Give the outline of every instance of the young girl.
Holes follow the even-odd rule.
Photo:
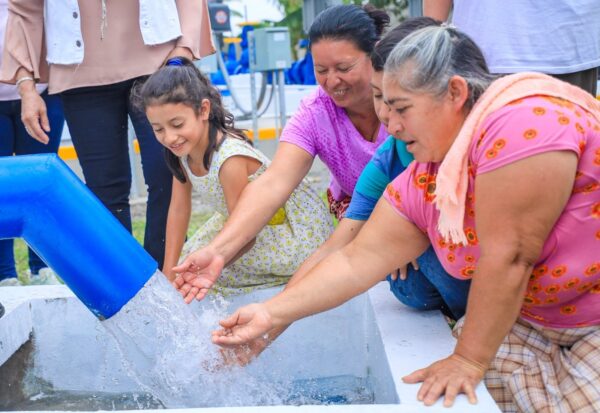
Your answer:
[[[171,201],[167,223],[165,257],[163,271],[172,282],[176,275],[172,270],[180,258],[205,245],[219,232],[246,185],[262,174],[270,164],[268,158],[254,147],[241,130],[234,127],[233,116],[223,107],[219,93],[190,61],[184,58],[173,58],[137,89],[137,97],[151,124],[158,140],[166,149],[167,164],[174,177]],[[304,180],[268,224],[244,250],[245,254],[227,267],[211,288],[221,294],[244,293],[256,288],[265,288],[284,284],[306,257],[327,239],[332,229],[331,219],[323,202]],[[202,201],[216,212],[184,245],[191,212],[192,189],[202,194]],[[199,299],[205,295],[206,290],[201,290]]]

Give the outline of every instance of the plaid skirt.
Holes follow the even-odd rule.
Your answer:
[[[569,412],[586,413],[600,412],[600,326],[563,329],[545,328],[519,319],[504,340],[484,379],[485,385],[496,402],[503,412],[544,413],[565,413]],[[454,328],[455,336],[459,335],[464,321],[464,316]]]

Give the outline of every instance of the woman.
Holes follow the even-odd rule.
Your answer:
[[[223,329],[214,333],[213,342],[226,346],[239,346],[279,326],[338,305],[380,281],[388,271],[411,260],[432,245],[445,268],[454,278],[472,278],[466,315],[457,325],[458,342],[452,355],[404,378],[407,383],[423,382],[417,397],[429,406],[445,394],[445,405],[451,405],[458,393],[466,393],[472,403],[476,401],[474,387],[483,379],[503,411],[600,411],[600,388],[598,377],[600,353],[600,255],[597,244],[600,237],[600,185],[596,179],[600,162],[600,106],[592,96],[573,86],[540,74],[511,75],[492,82],[480,50],[467,36],[449,27],[423,29],[402,41],[393,51],[385,65],[384,97],[390,108],[389,129],[403,140],[416,161],[387,188],[385,196],[355,240],[316,266],[303,280],[267,302],[244,307],[222,322]]]
[[[5,49],[0,78],[4,82],[18,84],[22,103],[21,117],[31,136],[44,144],[48,142],[48,125],[47,108],[35,88],[35,82],[49,80],[49,94],[60,94],[66,120],[87,186],[126,228],[131,231],[129,197],[132,179],[128,153],[128,116],[132,122],[140,148],[145,182],[148,187],[148,196],[144,247],[162,268],[164,253],[165,229],[171,191],[171,177],[163,158],[163,152],[144,114],[134,109],[129,98],[131,88],[136,79],[152,73],[170,57],[179,56],[198,59],[213,52],[206,1],[183,1],[141,0],[137,1],[27,0],[10,0]]]
[[[319,247],[299,268],[287,284],[287,288],[298,282],[316,265],[330,254],[342,248],[354,239],[373,211],[386,186],[403,171],[413,160],[412,155],[406,151],[405,143],[391,135],[378,149],[359,177],[351,200],[344,217],[328,240]],[[440,310],[448,317],[457,320],[464,315],[471,280],[458,280],[446,273],[431,247],[415,262],[394,272],[387,277],[392,292],[403,304],[419,310]],[[406,20],[391,30],[377,43],[371,56],[371,62],[374,70],[371,81],[374,105],[379,118],[387,128],[389,119],[389,109],[383,101],[382,84],[384,64],[390,52],[405,37],[418,29],[441,24],[435,20],[423,16]],[[260,338],[254,341],[248,350],[224,353],[229,357],[235,355],[235,359],[227,360],[244,365],[259,354],[269,342],[274,340],[285,330],[286,326],[269,331],[267,340]]]
[[[315,92],[303,99],[298,110],[286,125],[272,163],[264,174],[245,188],[236,207],[219,235],[207,246],[190,254],[174,271],[180,273],[193,266],[207,269],[207,280],[214,281],[222,269],[222,262],[229,263],[246,247],[290,196],[293,191],[307,174],[317,155],[326,164],[332,175],[332,183],[328,191],[332,211],[341,219],[359,176],[379,145],[386,139],[387,131],[375,114],[370,83],[372,69],[369,57],[389,20],[386,13],[371,6],[338,5],[327,9],[320,13],[311,26],[309,33],[310,46],[314,61],[315,73],[319,86]],[[184,285],[184,280],[180,278],[175,281],[185,288],[188,303],[195,295],[205,295],[195,287]]]

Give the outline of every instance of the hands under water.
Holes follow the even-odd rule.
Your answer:
[[[262,303],[246,305],[219,323],[222,328],[212,333],[212,341],[223,348],[222,353],[226,363],[246,365],[262,352],[285,328],[275,326],[271,315],[266,305]],[[425,368],[416,371],[403,378],[404,383],[423,383],[417,394],[418,400],[429,406],[434,404],[440,397],[444,397],[444,407],[452,406],[458,394],[464,393],[472,404],[477,402],[475,389],[486,373],[486,367],[476,362],[457,354],[453,354],[447,358],[438,361]]]
[[[247,365],[263,351],[285,328],[273,332],[270,339],[268,333],[270,324],[257,317],[257,322],[251,315],[255,313],[243,311],[247,306],[239,310],[228,318],[220,322],[223,329],[213,332],[213,342],[223,347],[221,351],[225,364],[237,364],[243,366]],[[188,256],[181,264],[173,268],[173,272],[177,274],[172,283],[188,304],[195,299],[200,300],[204,298],[219,276],[224,266],[224,260],[220,255],[208,249],[204,248],[196,251]],[[264,310],[261,314],[268,314]],[[261,306],[261,303],[254,306]]]
[[[187,256],[183,262],[172,269],[177,275],[172,283],[177,290],[181,293],[186,303],[190,303],[193,299],[202,300],[216,281],[224,267],[224,260],[222,256],[208,249],[204,248],[196,251]]]
[[[245,366],[260,354],[287,326],[275,327],[270,313],[265,303],[243,306],[227,318],[220,321],[221,329],[212,332],[212,342],[222,347],[221,353],[226,364],[237,364]],[[423,383],[416,397],[426,405],[433,405],[440,397],[444,396],[444,406],[450,407],[458,394],[465,393],[471,403],[477,403],[475,388],[485,375],[486,367],[456,353],[447,358],[438,361],[423,369],[417,370],[402,379],[407,383]],[[206,248],[192,253],[179,265],[172,269],[178,274],[173,283],[182,295],[187,304],[195,298],[199,300],[203,299],[220,274],[224,266],[223,257]],[[393,279],[399,278],[404,281],[407,277],[407,266],[392,274]],[[418,263],[412,262],[413,267],[418,271]]]
[[[221,329],[217,330],[212,333],[212,341],[223,348],[222,353],[227,364],[235,364],[246,365],[259,355],[283,330],[275,331],[270,313],[268,311],[265,304],[259,303],[246,306],[239,309],[233,314],[224,320],[220,321]]]

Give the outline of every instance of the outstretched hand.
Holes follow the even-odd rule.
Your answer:
[[[476,385],[484,378],[486,370],[484,366],[476,362],[468,360],[457,354],[453,354],[447,358],[438,361],[423,369],[418,370],[402,378],[405,383],[416,383],[423,382],[417,394],[418,401],[423,401],[425,405],[429,406],[434,404],[439,398],[445,395],[444,402],[444,406],[448,407],[452,406],[457,395],[464,392],[472,405],[478,402],[475,392]]]
[[[183,262],[171,270],[177,275],[173,282],[174,286],[181,294],[184,298],[185,302],[189,304],[193,299],[202,300],[216,281],[224,267],[224,260],[222,256],[207,248],[203,248],[196,251],[187,256]]]
[[[241,346],[246,346],[258,339],[268,340],[267,334],[273,327],[273,322],[265,304],[260,303],[258,304],[250,304],[239,309],[229,317],[220,321],[221,329],[212,332],[212,342],[224,348],[235,348]]]

